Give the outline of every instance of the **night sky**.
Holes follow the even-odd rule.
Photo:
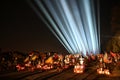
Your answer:
[[[2,14],[0,15],[2,23],[1,25],[0,23],[0,48],[3,50],[1,51],[14,50],[25,52],[28,52],[32,50],[36,50],[42,52],[48,51],[63,52],[67,52],[66,50],[60,43],[53,35],[46,26],[38,17],[36,14],[29,5],[26,1],[27,0],[15,0],[13,1],[9,0],[11,1],[6,1],[2,2]]]
[[[0,28],[0,48],[3,50],[1,51],[14,50],[25,52],[28,52],[32,50],[37,50],[41,52],[49,51],[53,51],[62,53],[67,52],[66,50],[49,30],[41,19],[39,19],[39,18],[33,10],[28,4],[26,1],[26,0],[5,0],[0,3],[2,3],[1,8],[2,8],[0,12],[1,13],[0,17],[1,21]],[[108,14],[111,12],[111,8],[110,8],[112,1],[113,0],[101,0],[101,8],[100,8],[102,13],[101,14],[101,27],[102,35],[108,35],[107,30],[112,28],[108,27],[110,26],[111,14]]]

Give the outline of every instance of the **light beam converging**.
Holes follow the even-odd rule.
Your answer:
[[[89,53],[93,52],[94,53],[99,53],[100,49],[100,30],[99,25],[97,21],[99,21],[100,20],[96,20],[95,14],[94,3],[93,5],[93,0],[34,0],[34,6],[33,4],[29,2],[30,3],[32,7],[38,15],[44,21],[48,27],[67,50],[70,53],[80,53],[82,52],[85,56],[87,52]],[[42,11],[42,16],[40,12],[40,11]],[[43,16],[44,14],[44,18]],[[36,6],[38,7],[35,7]]]

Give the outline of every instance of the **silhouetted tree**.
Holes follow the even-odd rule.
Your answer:
[[[110,38],[112,39],[108,41],[106,48],[107,51],[120,52],[120,32],[117,32],[115,36],[112,38]]]

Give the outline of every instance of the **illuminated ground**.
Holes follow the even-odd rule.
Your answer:
[[[118,65],[115,67],[114,68],[111,75],[108,76],[104,75],[100,75],[96,73],[96,65],[91,65],[93,66],[87,67],[87,68],[85,72],[86,73],[81,74],[77,74],[73,73],[73,68],[70,68],[61,72],[59,72],[56,70],[55,69],[47,71],[42,71],[40,70],[32,72],[30,71],[12,72],[7,74],[2,74],[0,75],[0,79],[5,80],[119,80],[120,78],[120,70],[119,68],[120,66]]]

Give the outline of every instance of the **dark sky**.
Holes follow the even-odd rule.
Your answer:
[[[27,3],[26,0],[3,0],[1,3],[1,8],[0,13],[1,13],[0,17],[1,21],[0,28],[0,47],[3,51],[8,50],[16,50],[24,52],[28,52],[32,50],[37,50],[41,52],[50,51],[63,52],[67,52],[66,50],[54,36],[49,30],[43,22],[39,18],[33,10]],[[109,35],[109,33],[108,33],[111,28],[110,29],[111,11],[111,6],[115,5],[116,2],[117,4],[117,0],[99,0],[101,1],[100,8],[101,11],[100,15],[101,21],[100,19],[101,27],[101,35]],[[113,1],[116,1],[114,4]]]
[[[106,49],[106,45],[107,45],[109,40],[111,40],[112,36],[113,38],[115,34],[116,36],[116,33],[120,32],[120,0],[99,0],[101,1],[100,8],[100,21],[101,25],[100,23],[101,31],[101,35],[100,33],[101,37],[101,49],[104,51]]]
[[[1,8],[2,6],[1,12],[2,14],[0,15],[1,19],[0,30],[0,47],[3,51],[8,50],[16,50],[24,52],[28,52],[32,50],[37,50],[41,52],[49,51],[66,52],[67,52],[66,50],[60,43],[53,35],[46,26],[38,17],[34,11],[32,9],[27,3],[26,0],[10,0],[6,1],[2,2]]]

